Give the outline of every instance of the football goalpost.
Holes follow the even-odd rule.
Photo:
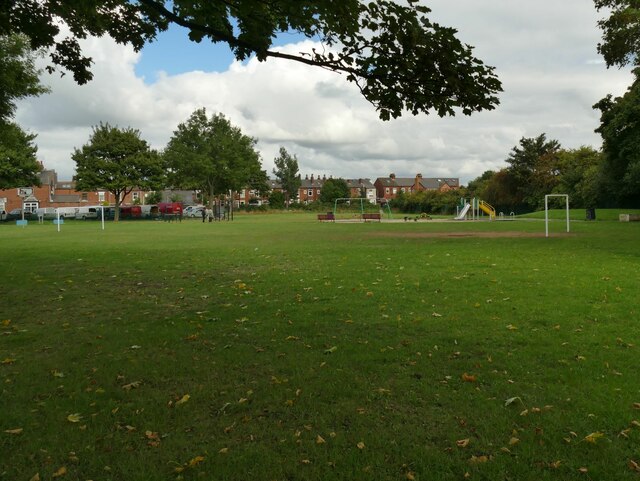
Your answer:
[[[334,205],[333,213],[336,220],[347,220],[360,221],[362,218],[362,214],[369,213],[376,213],[385,214],[390,218],[391,214],[388,202],[383,204],[386,205],[386,211],[382,204],[372,203],[370,199],[366,198],[339,198],[335,200]]]
[[[566,233],[570,232],[569,207],[569,196],[566,194],[549,194],[545,196],[545,236],[549,238],[549,230],[548,226],[549,222],[548,215],[548,202],[549,198],[554,197],[565,197],[566,225]]]

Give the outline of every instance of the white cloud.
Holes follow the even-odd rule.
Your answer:
[[[459,176],[464,184],[489,169],[498,169],[522,136],[536,136],[543,132],[568,148],[601,143],[594,131],[598,124],[598,114],[590,107],[608,93],[620,96],[631,82],[628,71],[607,70],[594,53],[600,35],[595,25],[598,17],[590,1],[570,0],[550,5],[499,0],[480,2],[473,0],[434,0],[430,2],[434,19],[459,29],[461,40],[476,46],[475,54],[494,66],[504,85],[500,106],[494,111],[443,119],[434,115],[408,116],[387,122],[380,121],[373,107],[362,98],[357,88],[342,76],[285,60],[235,62],[224,72],[194,71],[172,76],[159,71],[150,84],[135,75],[135,65],[145,57],[106,38],[86,40],[83,47],[94,59],[94,81],[78,87],[70,77],[45,76],[43,81],[51,86],[53,93],[20,103],[17,121],[38,135],[39,155],[47,167],[56,169],[62,178],[71,178],[74,166],[71,157],[74,148],[86,144],[93,126],[101,122],[138,128],[154,148],[163,149],[175,128],[199,107],[224,114],[246,134],[258,138],[265,168],[270,173],[280,145],[298,156],[302,174],[321,174],[355,178],[385,176],[394,171],[398,176]],[[293,52],[310,49],[313,44],[305,42],[280,48]]]

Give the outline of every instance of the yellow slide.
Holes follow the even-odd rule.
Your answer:
[[[490,216],[490,220],[494,220],[496,215],[496,212],[493,206],[484,201],[480,200],[479,203],[479,208],[483,211]]]

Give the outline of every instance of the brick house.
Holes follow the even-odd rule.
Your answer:
[[[347,184],[350,190],[350,197],[355,198],[360,198],[364,197],[371,203],[375,204],[377,195],[376,188],[372,182],[367,178],[361,178],[357,179],[346,179]]]
[[[424,178],[419,172],[414,178],[398,178],[393,173],[384,178],[378,177],[374,183],[378,198],[388,200],[396,198],[399,193],[410,194],[416,192],[428,190],[437,190],[443,192],[459,188],[459,178]]]
[[[326,180],[326,176],[323,176],[323,178],[317,177],[315,179],[313,173],[309,179],[309,176],[305,176],[305,179],[301,179],[301,183],[299,188],[298,197],[298,202],[306,204],[319,200],[321,191],[323,185]]]
[[[20,208],[28,212],[33,212],[39,208],[77,207],[90,205],[107,204],[115,204],[115,197],[104,189],[91,192],[77,191],[75,181],[58,180],[58,174],[53,170],[43,168],[39,174],[41,185],[0,190],[0,211],[10,212],[11,210]],[[147,192],[135,189],[126,196],[123,203],[134,203],[138,198],[143,204]]]

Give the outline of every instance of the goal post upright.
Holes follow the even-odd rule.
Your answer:
[[[549,194],[545,196],[545,237],[549,237],[548,220],[548,199],[551,197],[565,197],[566,224],[566,233],[570,232],[569,204],[569,196],[566,194]]]

